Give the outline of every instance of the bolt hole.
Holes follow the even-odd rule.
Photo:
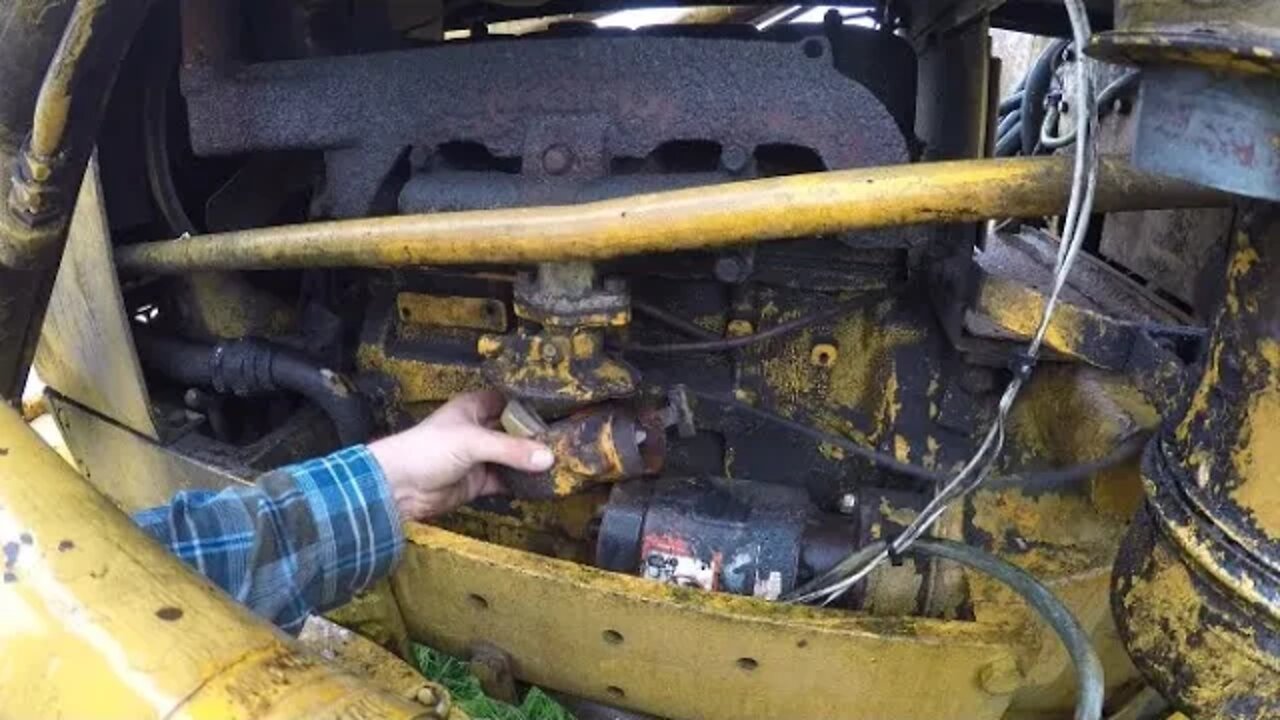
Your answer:
[[[820,352],[818,355],[818,359],[820,363],[825,365],[831,362],[831,358],[829,354],[825,352]]]
[[[619,699],[625,698],[626,694],[624,690],[617,686],[609,686],[605,688],[607,694],[614,698]]]
[[[745,671],[753,671],[758,668],[759,664],[754,658],[746,657],[741,657],[736,662],[737,667]]]
[[[467,595],[467,602],[474,608],[480,610],[487,610],[489,607],[489,603],[487,599],[481,595],[473,593]]]
[[[810,58],[815,59],[822,57],[824,53],[824,47],[821,41],[815,39],[811,39],[804,42],[802,48],[805,55]]]
[[[623,635],[617,631],[612,629],[608,629],[602,632],[602,637],[605,642],[609,644],[616,645],[622,644],[624,640]]]

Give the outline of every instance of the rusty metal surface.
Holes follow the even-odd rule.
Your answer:
[[[1143,169],[1195,181],[1251,197],[1280,200],[1280,78],[1213,73],[1191,68],[1152,67],[1143,71],[1142,102],[1134,151],[1135,164]]]
[[[482,336],[477,346],[480,354],[485,359],[483,370],[486,379],[506,392],[527,402],[537,411],[552,416],[564,415],[570,409],[595,403],[629,397],[636,392],[639,375],[629,363],[605,351],[603,330],[591,327],[574,329],[551,328],[540,331],[522,327],[515,334]]]
[[[615,482],[662,470],[663,457],[653,452],[661,452],[661,426],[650,436],[633,413],[621,406],[605,406],[584,411],[552,424],[536,437],[550,446],[557,460],[556,465],[544,473],[528,473],[505,469],[503,475],[508,485],[518,498],[544,499],[576,494],[596,484]]]
[[[1280,200],[1280,126],[1275,110],[1280,101],[1280,4],[1247,0],[1225,0],[1207,3],[1194,0],[1121,0],[1117,5],[1117,30],[1093,38],[1089,50],[1092,55],[1115,61],[1136,64],[1143,68],[1142,95],[1134,157],[1136,166],[1256,198]]]
[[[184,82],[195,150],[208,155],[256,149],[370,147],[411,143],[429,148],[457,138],[479,142],[499,157],[523,157],[527,118],[568,113],[601,117],[608,156],[643,158],[658,145],[672,139],[706,139],[751,149],[763,144],[786,143],[815,148],[828,167],[849,167],[905,161],[907,148],[890,115],[873,94],[832,67],[830,43],[822,37],[802,41],[748,42],[738,37],[617,37],[588,35],[444,45],[422,50],[244,66],[225,76],[206,68],[187,67]],[[865,129],[862,133],[840,132],[851,125]]]
[[[780,31],[761,35],[747,28],[663,28],[645,34],[592,31],[585,26],[517,39],[498,37],[402,52],[235,67],[188,63],[184,82],[197,152],[223,152],[270,147],[326,148],[327,178],[314,207],[324,216],[349,217],[392,210],[373,201],[407,148],[412,174],[398,200],[401,211],[456,210],[564,203],[818,167],[839,168],[907,160],[909,147],[900,128],[909,128],[914,108],[914,57],[902,39],[858,27],[811,35]],[[800,166],[777,167],[781,154]],[[377,105],[377,114],[355,109]]]

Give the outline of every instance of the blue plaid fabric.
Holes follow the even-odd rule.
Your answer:
[[[391,572],[398,561],[404,542],[399,516],[379,465],[364,446],[354,446],[326,456],[267,473],[250,486],[234,487],[219,491],[182,491],[167,505],[135,513],[134,521],[146,532],[241,603],[295,635],[309,614],[337,607]]]

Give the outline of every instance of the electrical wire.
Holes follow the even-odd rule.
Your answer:
[[[686,335],[706,341],[719,340],[723,339],[720,335],[681,317],[656,306],[633,298],[631,302],[632,311],[661,323]]]
[[[782,323],[763,331],[739,337],[681,343],[655,344],[625,344],[620,347],[624,352],[654,354],[669,354],[707,352],[721,352],[738,349],[769,340],[792,333],[847,312],[851,309],[881,300],[885,296],[877,293],[861,296],[854,300],[838,303],[830,308],[813,314]]]
[[[938,489],[933,498],[913,521],[881,550],[873,553],[859,553],[859,561],[838,564],[844,577],[815,589],[795,601],[804,602],[819,599],[826,605],[837,599],[882,563],[905,552],[929,530],[955,500],[965,496],[987,479],[1004,446],[1009,411],[1033,371],[1060,296],[1075,260],[1084,243],[1097,186],[1098,160],[1096,141],[1097,107],[1091,79],[1083,54],[1077,51],[1075,101],[1080,111],[1076,115],[1076,134],[1080,141],[1076,143],[1072,184],[1050,295],[1045,303],[1037,330],[1014,368],[1014,375],[1000,398],[995,418],[975,453],[959,472]],[[1074,46],[1079,50],[1087,46],[1091,32],[1083,0],[1063,0],[1071,23]]]
[[[850,454],[864,459],[883,469],[930,483],[936,483],[947,478],[943,473],[899,460],[892,455],[865,446],[838,435],[832,434],[772,412],[758,408],[733,398],[694,389],[687,387],[686,392],[690,395],[708,400],[729,408],[734,412],[749,416],[782,427],[820,442],[838,447]]]

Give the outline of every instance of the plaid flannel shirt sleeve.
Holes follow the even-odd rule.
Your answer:
[[[309,614],[337,607],[391,572],[399,559],[404,542],[400,520],[381,469],[365,446],[354,446],[326,456],[264,474],[251,486],[232,487],[219,492],[185,491],[177,493],[169,504],[133,515],[140,528],[240,602],[295,635]]]

